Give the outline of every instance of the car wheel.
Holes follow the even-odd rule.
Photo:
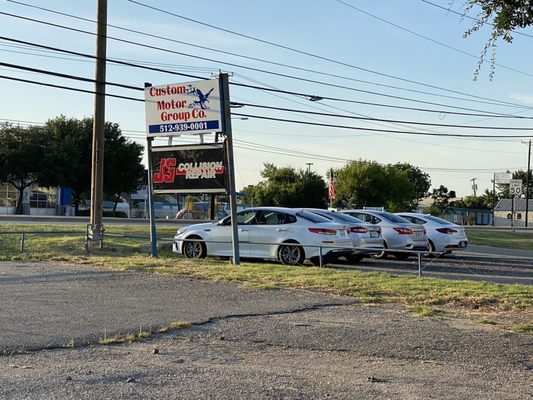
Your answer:
[[[285,265],[297,265],[302,264],[305,258],[305,255],[302,247],[293,245],[281,245],[278,250],[278,258],[281,263]]]
[[[386,251],[382,251],[382,252],[376,254],[372,254],[371,257],[377,259],[383,259],[387,258],[388,254]],[[383,242],[383,245],[384,249],[388,249],[386,242]]]
[[[408,259],[410,255],[411,254],[405,253],[394,253],[394,257],[399,260],[404,261]]]
[[[430,240],[428,242],[428,251],[431,252],[435,252],[436,250],[434,243]]]
[[[348,256],[347,255],[347,260],[352,263],[357,263],[361,261],[364,257],[364,255],[356,254]]]
[[[204,242],[199,240],[194,240],[190,239],[184,242],[183,249],[183,253],[185,257],[190,258],[196,258],[198,259],[206,257],[207,253],[206,247]]]

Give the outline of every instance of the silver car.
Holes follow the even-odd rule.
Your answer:
[[[279,207],[257,207],[245,209],[237,213],[239,244],[239,252],[241,257],[272,259],[278,260],[282,263],[290,265],[302,264],[306,258],[316,265],[320,265],[320,255],[324,264],[331,259],[349,256],[353,250],[352,240],[346,227],[311,212]],[[229,216],[219,221],[192,225],[179,229],[174,237],[173,252],[182,254],[189,258],[203,258],[209,255],[227,257],[233,256],[231,217]]]
[[[407,213],[404,212],[395,214],[397,215],[410,221],[410,222],[424,226],[426,230],[428,238],[428,249],[432,252],[444,252],[449,253],[453,250],[466,248],[468,245],[468,240],[466,236],[464,228],[448,221],[431,215],[418,213]]]
[[[341,212],[355,217],[366,222],[379,226],[381,230],[384,242],[384,248],[391,250],[402,250],[427,251],[428,245],[428,241],[424,227],[420,225],[414,224],[405,219],[394,214],[383,211],[365,210],[342,210]],[[391,252],[398,260],[405,260],[411,255],[407,252]],[[386,257],[388,252],[382,252],[380,255],[372,257],[382,258]]]
[[[349,231],[352,238],[354,249],[353,254],[347,257],[348,261],[355,262],[359,262],[367,255],[380,254],[383,249],[383,238],[381,232],[381,228],[378,226],[372,225],[352,216],[345,214],[322,209],[308,208],[303,209],[315,213],[332,221],[346,226]]]

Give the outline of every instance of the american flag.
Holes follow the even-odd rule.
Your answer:
[[[335,186],[334,178],[333,173],[331,173],[330,178],[328,189],[328,199],[331,200],[335,200],[336,197]]]

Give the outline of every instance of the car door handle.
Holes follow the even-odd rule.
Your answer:
[[[239,231],[244,232],[250,231],[248,229],[244,229],[240,228]]]
[[[280,232],[284,232],[288,230],[285,228],[276,228],[276,231]]]

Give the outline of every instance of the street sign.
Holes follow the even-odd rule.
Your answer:
[[[522,180],[520,179],[511,179],[509,183],[510,187],[510,194],[516,196],[522,194]]]
[[[158,86],[145,86],[145,106],[148,137],[164,137],[218,132],[222,131],[220,91],[218,78],[199,81]]]
[[[504,172],[494,173],[494,178],[495,184],[509,184],[509,183],[512,178],[512,173]]]

